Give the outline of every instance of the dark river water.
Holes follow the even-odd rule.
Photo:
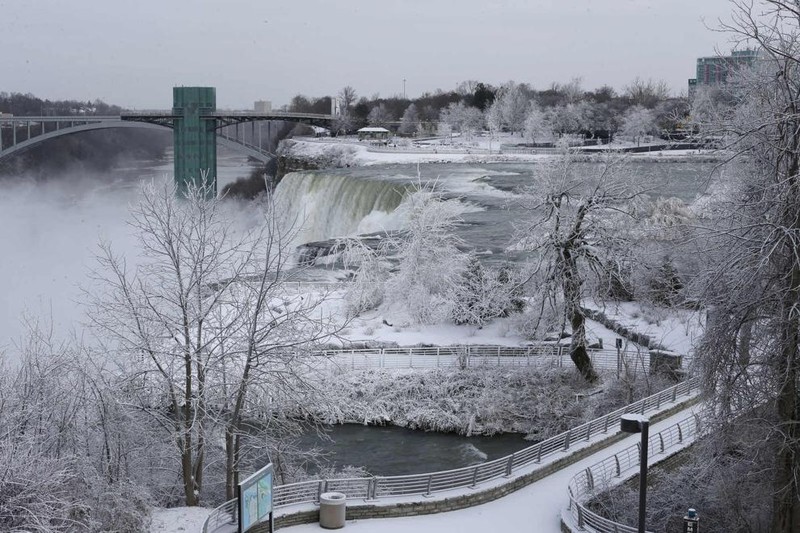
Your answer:
[[[519,434],[505,434],[488,437],[466,437],[457,435],[414,430],[390,426],[368,426],[352,424],[330,426],[329,441],[312,434],[304,436],[302,443],[308,448],[316,447],[328,455],[326,462],[339,467],[348,466],[362,466],[372,475],[400,475],[422,473],[464,467],[503,457],[531,445],[531,441],[525,441]]]

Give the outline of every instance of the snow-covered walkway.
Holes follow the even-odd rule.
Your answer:
[[[569,500],[567,489],[569,481],[578,472],[638,442],[640,435],[632,435],[582,460],[503,498],[481,505],[457,511],[411,517],[383,519],[348,520],[345,530],[352,533],[379,533],[432,532],[451,531],[461,533],[514,532],[559,533],[561,511],[567,507]],[[689,408],[651,426],[650,431],[652,435],[686,418],[697,408]],[[287,533],[303,533],[318,532],[320,528],[318,522],[280,529]]]

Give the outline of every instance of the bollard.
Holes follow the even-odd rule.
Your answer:
[[[694,508],[689,508],[687,513],[684,517],[683,533],[699,533],[699,516]]]

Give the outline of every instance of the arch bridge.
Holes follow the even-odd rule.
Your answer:
[[[0,117],[0,160],[28,148],[57,137],[88,131],[113,128],[173,129],[176,117],[169,112],[141,113],[116,116],[50,116]],[[263,131],[256,123],[263,121],[288,121],[328,127],[333,115],[284,112],[258,113],[243,112],[239,113],[220,113],[201,117],[216,121],[215,129],[218,143],[265,163],[276,155],[264,148],[262,143]]]
[[[265,163],[276,156],[264,147],[260,123],[272,121],[286,121],[318,126],[329,126],[335,115],[273,111],[265,113],[245,112],[217,112],[216,107],[215,89],[204,87],[180,87],[173,90],[174,97],[173,110],[167,111],[122,114],[118,116],[32,116],[20,117],[0,116],[0,160],[11,155],[53,138],[87,131],[114,128],[172,129],[175,148],[175,180],[181,190],[188,182],[198,183],[203,170],[213,170],[211,194],[216,194],[216,144],[223,145]]]

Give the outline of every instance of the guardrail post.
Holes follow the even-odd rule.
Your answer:
[[[432,484],[432,475],[429,475],[428,478],[426,492],[425,496],[430,496],[431,492]]]
[[[587,488],[588,490],[592,490],[594,487],[593,475],[591,469],[592,468],[586,468],[586,472]]]
[[[316,499],[316,503],[319,503],[321,494],[325,492],[326,481],[322,480],[320,480],[318,484],[318,489]]]
[[[683,441],[682,429],[680,425],[680,423],[677,424],[678,432],[678,438],[680,443],[684,442]]]
[[[621,474],[621,470],[619,458],[617,453],[614,456],[616,467],[616,477],[619,477]]]
[[[663,432],[659,432],[658,434],[660,442],[660,450],[662,454],[664,451],[664,445]]]
[[[563,450],[566,451],[569,449],[570,442],[571,438],[571,430],[567,430],[566,434],[565,432],[564,445]]]
[[[507,461],[505,477],[510,477],[512,473],[513,462],[514,458],[514,453],[512,453],[509,457]]]
[[[610,415],[606,415],[604,423],[604,426],[603,433],[607,433],[608,431],[609,423],[610,419]]]
[[[471,488],[475,488],[477,484],[478,470],[478,466],[476,466],[473,471],[473,476],[472,483],[470,486]]]
[[[591,422],[590,422],[587,424],[586,439],[584,440],[589,441],[591,437]]]
[[[644,400],[641,400],[641,414],[643,415],[645,412],[646,403],[646,399],[642,399]]]
[[[672,401],[673,403],[676,402],[677,396],[677,386],[674,386],[672,392]]]
[[[661,394],[660,392],[657,396],[657,405],[656,409],[659,410],[661,406]]]
[[[545,441],[540,441],[537,452],[536,462],[539,463],[541,462],[542,452],[543,442]]]
[[[585,525],[585,523],[583,513],[583,508],[581,504],[576,502],[576,508],[578,516],[578,526],[580,529],[584,529]]]

